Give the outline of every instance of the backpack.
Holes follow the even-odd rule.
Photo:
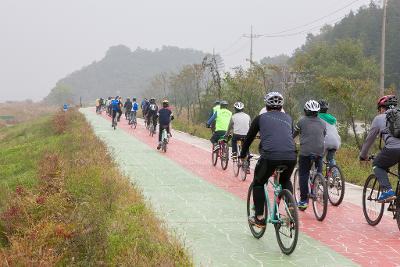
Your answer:
[[[386,111],[386,124],[391,135],[396,138],[400,138],[400,109],[388,109],[390,110]]]
[[[152,111],[156,111],[156,105],[154,104],[150,104],[149,109]]]
[[[113,101],[112,99],[111,105],[112,103],[112,107],[115,109],[118,109],[119,107],[119,101],[115,99]]]

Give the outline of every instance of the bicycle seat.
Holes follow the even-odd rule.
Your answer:
[[[287,169],[288,167],[284,165],[280,165],[276,167],[275,170],[277,173],[281,173]]]

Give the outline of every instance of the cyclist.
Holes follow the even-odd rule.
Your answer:
[[[320,110],[318,116],[322,119],[325,124],[326,128],[326,134],[324,142],[324,155],[325,155],[330,167],[336,166],[335,155],[336,151],[340,148],[341,143],[341,139],[338,133],[337,126],[337,121],[335,117],[327,112],[329,108],[329,103],[324,100],[319,100]]]
[[[142,114],[143,118],[146,118],[146,111],[149,104],[149,102],[147,98],[144,98],[141,103]]]
[[[131,114],[130,118],[129,123],[130,124],[134,123],[132,122],[136,119],[138,108],[139,110],[139,106],[137,102],[136,103],[136,99],[134,96],[132,99],[132,106],[130,116]]]
[[[112,104],[112,98],[110,97],[109,96],[106,104],[107,108],[107,112],[109,116],[112,116],[112,107],[111,102]]]
[[[130,114],[132,107],[132,103],[130,99],[131,98],[127,98],[125,104],[124,102],[124,106],[123,106],[125,110],[125,117],[128,121],[130,118]]]
[[[218,144],[218,140],[225,135],[228,129],[230,121],[232,116],[232,112],[227,109],[228,105],[228,101],[221,101],[220,104],[220,108],[216,110],[207,123],[207,128],[211,127],[211,125],[215,120],[215,131],[212,136],[210,140],[213,145],[214,145],[214,151],[218,150],[219,148]]]
[[[293,128],[292,119],[288,114],[281,112],[284,101],[283,96],[277,92],[269,92],[264,99],[268,112],[257,116],[252,122],[249,130],[247,134],[239,157],[242,159],[246,158],[251,144],[259,131],[260,135],[260,144],[259,148],[260,158],[255,167],[253,183],[253,199],[255,207],[255,216],[248,220],[259,227],[266,227],[264,210],[265,202],[265,196],[264,185],[265,185],[277,166],[283,165],[287,167],[281,174],[279,183],[281,184],[283,189],[288,189],[291,193],[293,190],[290,178],[296,164],[296,159],[295,144],[292,136]]]
[[[158,139],[159,143],[157,147],[158,151],[161,148],[162,144],[162,133],[163,129],[166,129],[169,136],[171,136],[170,131],[170,123],[174,118],[173,114],[170,108],[169,107],[169,101],[165,99],[162,103],[163,107],[160,109],[158,113],[159,113],[158,120],[159,118],[159,137]]]
[[[310,100],[305,103],[304,110],[305,116],[301,118],[294,128],[293,138],[300,134],[300,153],[298,165],[299,171],[300,200],[298,204],[299,209],[304,211],[308,206],[308,182],[313,160],[317,159],[316,166],[318,173],[322,173],[322,159],[324,151],[324,141],[326,133],[326,127],[324,122],[317,116],[320,109],[320,106],[318,102],[314,100]]]
[[[100,113],[100,107],[101,109],[100,100],[99,98],[97,99],[96,100],[96,113]]]
[[[383,192],[378,199],[378,202],[389,202],[396,199],[396,195],[391,186],[386,170],[400,162],[400,139],[393,137],[387,127],[386,116],[385,112],[392,108],[397,107],[398,101],[397,97],[393,95],[388,95],[380,98],[377,103],[378,113],[379,113],[372,122],[370,130],[364,143],[359,157],[362,162],[368,160],[368,152],[379,133],[384,141],[384,146],[373,162],[373,169],[376,176],[383,191]]]
[[[112,121],[114,122],[115,118],[116,120],[117,114],[118,113],[122,114],[122,113],[120,109],[121,105],[120,107],[120,101],[118,96],[116,97],[115,98],[115,99],[111,101],[112,115]]]
[[[123,105],[122,102],[122,98],[120,95],[118,98],[119,103],[118,116],[117,121],[119,122],[122,115],[122,109]]]
[[[153,122],[154,129],[156,129],[157,123],[157,121],[158,107],[156,103],[155,98],[151,98],[149,102],[149,104],[145,111],[146,113],[147,122]]]
[[[233,128],[232,145],[232,155],[233,157],[237,157],[237,141],[242,140],[244,140],[248,132],[250,126],[251,120],[250,116],[244,112],[243,113],[244,105],[242,102],[236,102],[234,105],[235,113],[232,115],[230,123],[228,129],[227,133],[228,135]]]

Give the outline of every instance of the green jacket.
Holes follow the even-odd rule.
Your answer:
[[[232,116],[232,112],[227,109],[220,109],[216,111],[216,118],[215,131],[227,131],[229,126],[230,121]]]
[[[321,119],[325,121],[331,125],[336,125],[337,119],[335,117],[328,113],[320,113],[318,114]]]

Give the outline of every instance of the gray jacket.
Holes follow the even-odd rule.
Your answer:
[[[324,141],[326,133],[326,127],[324,122],[318,117],[312,117],[306,116],[301,118],[294,128],[293,138],[300,134],[300,155],[304,156],[317,155],[322,157],[324,153]]]

